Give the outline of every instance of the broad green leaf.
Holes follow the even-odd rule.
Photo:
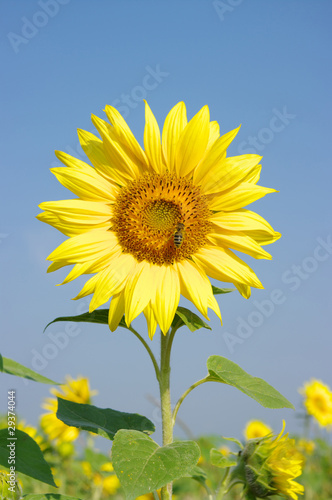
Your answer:
[[[263,379],[251,376],[235,363],[223,357],[217,355],[208,357],[207,366],[212,381],[224,383],[235,387],[265,407],[273,409],[280,408],[294,408],[290,402],[275,389],[266,382]]]
[[[212,285],[212,291],[214,295],[224,294],[229,293],[236,290],[235,288],[219,288]]]
[[[65,495],[49,493],[50,494],[31,494],[25,495],[22,497],[26,500],[82,500],[77,497],[73,497]]]
[[[198,316],[187,308],[182,307],[178,306],[174,319],[172,323],[172,327],[180,328],[182,326],[186,325],[189,329],[189,330],[193,332],[201,328],[211,329],[211,327],[206,323]]]
[[[5,373],[21,377],[37,382],[54,385],[59,385],[58,383],[52,380],[47,378],[32,370],[9,358],[1,357],[3,365],[2,370]]]
[[[233,459],[222,454],[219,450],[215,449],[211,449],[210,454],[210,458],[212,465],[213,465],[220,468],[225,468],[237,465],[237,460]]]
[[[38,480],[49,485],[56,487],[50,467],[45,460],[41,451],[37,444],[29,435],[22,431],[17,429],[14,432],[15,436],[9,436],[9,429],[0,429],[0,465],[6,467],[10,467],[11,463],[10,459],[15,455],[15,467],[16,471]],[[13,443],[11,448],[7,446]]]
[[[0,371],[3,372],[4,367],[3,362],[3,358],[1,354],[0,355]]]
[[[137,431],[120,430],[115,436],[112,448],[112,461],[116,474],[120,481],[125,491],[127,500],[134,500],[139,496],[159,489],[167,483],[185,476],[193,469],[199,458],[200,454],[200,450],[197,444],[192,441],[177,441],[167,446],[161,447],[145,434]]]
[[[58,397],[58,404],[57,417],[67,425],[79,428],[99,435],[112,440],[116,432],[121,429],[135,429],[150,434],[155,431],[155,427],[153,423],[145,417],[138,414],[121,412],[111,409],[102,409],[92,405],[75,403]]]

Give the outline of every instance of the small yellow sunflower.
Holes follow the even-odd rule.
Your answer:
[[[161,135],[157,122],[147,103],[145,111],[144,150],[140,145],[119,112],[110,105],[105,108],[109,123],[93,115],[92,120],[102,139],[84,130],[77,130],[81,145],[92,166],[63,152],[56,152],[57,157],[65,166],[51,169],[59,181],[76,195],[75,199],[42,203],[39,219],[53,226],[69,237],[48,258],[52,263],[47,271],[53,271],[68,265],[74,265],[63,283],[67,283],[83,274],[94,274],[86,283],[76,299],[93,294],[90,304],[90,313],[111,299],[109,311],[109,327],[114,332],[124,314],[128,326],[142,311],[147,319],[149,336],[153,337],[158,323],[164,334],[168,331],[182,295],[191,301],[206,318],[210,307],[221,319],[219,307],[213,294],[209,277],[220,281],[233,283],[244,297],[250,297],[250,287],[264,288],[253,270],[232,251],[239,251],[258,259],[271,259],[271,255],[261,248],[277,240],[281,236],[262,217],[244,207],[274,190],[257,185],[261,172],[260,156],[252,153],[228,158],[225,152],[240,128],[220,136],[218,123],[210,120],[208,105],[204,107],[187,123],[185,103],[179,102],[167,115]]]
[[[318,380],[313,379],[309,382],[305,383],[303,388],[299,391],[305,396],[304,405],[309,415],[311,415],[317,420],[320,425],[324,427],[332,425],[332,393],[329,387]]]
[[[56,414],[58,406],[56,397],[82,404],[91,404],[91,396],[97,392],[89,389],[89,382],[87,378],[79,377],[75,380],[68,376],[66,378],[67,383],[61,386],[61,390],[53,388],[50,391],[56,398],[46,398],[42,406],[42,407],[49,412],[41,416],[40,421],[42,429],[47,435],[50,440],[55,440],[57,445],[73,441],[79,436],[79,429],[74,427],[68,426],[56,417]]]
[[[263,437],[271,433],[272,433],[272,429],[261,421],[257,420],[253,420],[248,422],[245,428],[244,433],[245,439],[248,440],[256,438]]]

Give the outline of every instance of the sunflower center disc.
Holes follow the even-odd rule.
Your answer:
[[[207,205],[206,197],[201,194],[199,187],[195,186],[191,180],[170,175],[149,174],[129,183],[126,187],[122,188],[114,206],[114,215],[112,221],[112,230],[116,233],[123,252],[130,253],[139,261],[145,260],[158,265],[170,264],[187,258],[207,243],[206,236],[210,228],[209,217],[211,213]],[[183,242],[178,249],[174,243],[174,233],[176,232],[178,223],[184,224]]]

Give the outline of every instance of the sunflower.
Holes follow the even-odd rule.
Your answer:
[[[80,143],[92,166],[63,152],[56,152],[57,157],[66,166],[50,169],[59,181],[76,195],[75,199],[41,203],[40,208],[45,211],[36,217],[53,226],[70,237],[47,257],[52,263],[47,271],[53,271],[68,265],[75,265],[62,283],[66,283],[84,274],[92,274],[75,300],[93,294],[90,304],[90,312],[112,299],[109,308],[109,325],[112,332],[116,329],[123,315],[128,326],[142,311],[146,317],[150,339],[154,334],[158,323],[165,335],[173,320],[181,295],[193,303],[204,317],[208,319],[208,307],[222,318],[208,277],[233,284],[245,298],[249,298],[251,287],[264,288],[253,270],[232,251],[239,251],[258,259],[272,257],[261,247],[277,240],[280,236],[262,217],[244,207],[274,190],[257,185],[261,172],[260,156],[255,154],[227,157],[225,152],[241,127],[220,136],[218,123],[210,120],[209,109],[206,105],[187,123],[185,103],[179,102],[167,115],[162,132],[162,140],[157,122],[147,103],[145,109],[144,150],[140,145],[119,112],[111,106],[106,106],[105,110],[109,123],[93,115],[92,121],[100,135],[101,139],[86,131],[78,130]]]
[[[253,420],[248,422],[245,428],[244,433],[245,439],[248,440],[256,438],[263,437],[271,433],[272,433],[272,429],[261,421],[257,420]]]
[[[309,415],[311,415],[317,420],[320,425],[324,427],[332,425],[332,393],[329,387],[318,380],[313,379],[309,382],[305,383],[303,388],[299,390],[305,396],[304,405]]]
[[[283,421],[283,428],[278,436],[269,435],[250,440],[240,455],[239,460],[242,465],[238,470],[245,473],[245,477],[246,489],[252,493],[255,498],[264,498],[277,495],[289,499],[297,500],[299,495],[303,495],[304,491],[304,487],[294,480],[302,474],[303,461],[303,456],[296,448],[294,439],[290,439],[287,434],[283,435],[285,424]]]
[[[53,394],[54,398],[45,398],[44,402],[42,406],[48,412],[41,416],[40,420],[42,429],[47,435],[50,440],[55,440],[58,446],[76,440],[79,435],[79,430],[78,428],[67,425],[57,418],[56,414],[58,407],[58,405],[56,397],[82,404],[91,404],[91,396],[97,392],[89,389],[89,382],[87,378],[79,377],[75,380],[70,377],[66,377],[66,384],[62,385],[60,390],[53,388],[49,391]]]

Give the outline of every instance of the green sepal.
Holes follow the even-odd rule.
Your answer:
[[[56,416],[67,425],[97,434],[108,439],[113,440],[114,436],[119,429],[134,429],[150,434],[156,430],[154,424],[147,418],[138,414],[122,412],[111,409],[102,409],[92,405],[86,404],[81,404],[66,400],[58,397],[58,408]]]
[[[187,326],[192,332],[202,328],[210,329],[212,328],[197,315],[188,309],[179,306],[176,312],[172,323],[172,327],[180,328],[182,326]],[[53,323],[64,321],[79,322],[83,322],[108,325],[108,319],[109,309],[98,309],[91,313],[87,312],[79,315],[59,317],[47,324],[44,331]],[[123,316],[118,326],[129,329],[125,321],[125,317]]]
[[[44,329],[44,331],[52,324],[58,322],[66,321],[77,322],[84,322],[102,324],[108,324],[108,319],[109,309],[98,309],[91,313],[87,312],[79,315],[59,317],[55,319],[48,323]],[[127,328],[127,327],[124,321],[124,316],[120,322],[119,326]]]
[[[205,328],[211,330],[211,327],[197,315],[188,309],[183,307],[178,306],[175,316],[172,323],[172,327],[177,329],[183,326],[187,326],[191,332],[193,332],[201,328]]]
[[[211,464],[217,467],[222,468],[226,468],[234,466],[238,465],[237,464],[237,460],[224,456],[219,450],[213,448],[213,449],[210,450],[210,458]]]
[[[15,468],[16,472],[19,472],[51,486],[57,487],[54,481],[50,467],[46,461],[37,443],[26,433],[17,429],[14,431],[15,435],[11,437],[9,434],[8,429],[0,429],[0,465],[10,469],[10,448],[7,446],[11,443],[14,443],[13,447],[13,451],[15,455]]]
[[[25,378],[33,381],[48,384],[55,385],[59,385],[59,383],[47,378],[17,362],[11,359],[3,357],[0,354],[1,360],[0,358],[1,371],[4,373]]]
[[[214,355],[208,358],[207,365],[211,381],[221,382],[235,387],[265,407],[273,409],[282,408],[290,408],[294,409],[294,406],[283,396],[263,379],[251,376],[235,363],[221,356]]]
[[[183,477],[190,473],[200,457],[200,450],[196,442],[190,441],[177,441],[167,446],[161,447],[145,434],[137,431],[119,430],[115,436],[112,448],[112,462],[117,476],[125,492],[127,500],[133,500],[141,495],[155,491],[170,482]]]
[[[229,293],[236,290],[235,288],[219,288],[212,285],[212,291],[214,295],[224,294]]]

